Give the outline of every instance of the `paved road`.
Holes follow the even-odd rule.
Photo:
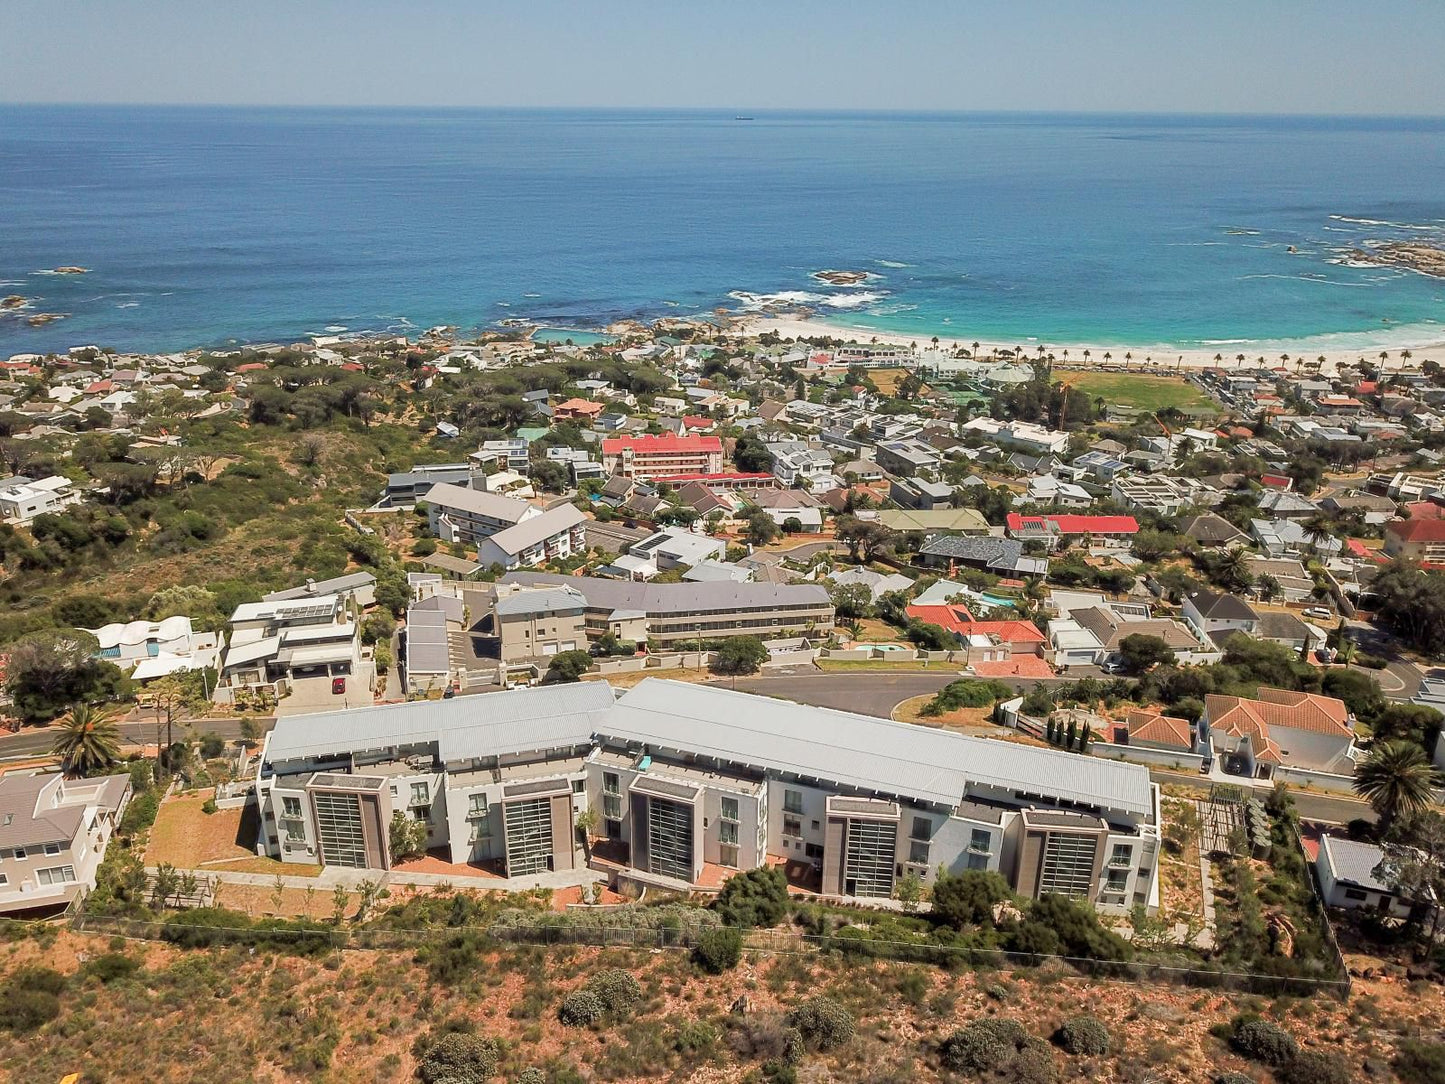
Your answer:
[[[1301,818],[1308,821],[1344,824],[1355,819],[1363,819],[1374,823],[1376,815],[1367,803],[1344,795],[1329,795],[1292,788],[1292,795]],[[1160,783],[1171,783],[1195,786],[1207,786],[1210,781],[1196,774],[1151,769],[1151,778]]]
[[[56,727],[24,728],[18,733],[0,735],[0,760],[49,753],[57,732]],[[240,737],[240,721],[234,718],[193,720],[190,725],[196,735],[213,733],[231,741]],[[122,722],[119,727],[124,741],[135,744],[154,744],[156,740],[156,726],[152,720]],[[269,731],[273,724],[273,719],[255,719],[258,734]],[[178,739],[186,730],[177,724],[173,729]]]

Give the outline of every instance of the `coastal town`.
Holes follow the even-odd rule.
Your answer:
[[[1445,832],[1440,807],[1445,745],[1445,352],[1393,348],[1363,356],[1210,356],[862,336],[802,317],[722,315],[584,332],[507,325],[478,335],[352,336],[141,356],[94,345],[0,360],[0,558],[3,562],[0,913],[72,939],[117,935],[108,956],[138,963],[123,936],[167,947],[260,943],[284,956],[409,946],[449,996],[464,996],[483,957],[500,977],[523,945],[680,947],[670,982],[736,1000],[732,1024],[645,1051],[633,994],[542,985],[499,1014],[515,1031],[489,1064],[527,1081],[687,1077],[690,1041],[703,1061],[785,1081],[849,1040],[881,1058],[894,1017],[857,1036],[847,973],[827,971],[829,994],[788,999],[787,960],[909,961],[921,1005],[962,996],[1001,1006],[996,1025],[967,1024],[897,1079],[1255,1080],[1264,1066],[1280,1081],[1365,1079],[1437,1081]],[[448,1033],[436,1017],[426,1043],[399,1033],[343,1042],[347,1078],[447,1080]],[[614,1025],[639,1069],[517,1062],[528,1020],[556,1028]],[[1311,998],[1314,1016],[1259,1013],[1183,987],[1226,987],[1259,1005]],[[1156,1015],[1127,1026],[1123,980],[1157,984]],[[1355,1026],[1350,997],[1385,1006],[1402,1030]],[[1062,1016],[1051,1047],[1024,1034],[1030,1012]],[[1051,994],[1026,976],[1052,967],[1086,978]],[[1128,1075],[1114,1056],[1148,1046],[1155,1076]]]

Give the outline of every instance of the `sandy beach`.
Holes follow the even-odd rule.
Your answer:
[[[1445,365],[1445,342],[1399,344],[1382,339],[1378,344],[1364,348],[1358,346],[1325,348],[1316,340],[1222,344],[1212,349],[1180,349],[1158,344],[1139,346],[1027,341],[1001,342],[978,341],[979,355],[985,359],[1022,346],[1026,357],[1034,357],[1042,344],[1045,354],[1053,354],[1056,366],[1075,363],[1097,366],[1106,362],[1112,366],[1127,366],[1143,371],[1166,371],[1185,368],[1239,367],[1238,355],[1244,354],[1244,366],[1257,365],[1261,356],[1272,368],[1281,365],[1281,355],[1288,355],[1287,367],[1293,371],[1297,359],[1311,366],[1322,355],[1325,360],[1319,371],[1329,375],[1342,365],[1352,365],[1363,359],[1378,363],[1381,351],[1387,352],[1386,371],[1418,366],[1427,359]],[[746,316],[737,325],[749,336],[771,331],[786,339],[826,336],[868,343],[932,346],[932,339],[879,330],[865,325],[848,326],[802,315]],[[939,336],[938,348],[951,352],[960,347],[972,353],[976,340]],[[1409,350],[1411,358],[1401,359],[1400,350]]]

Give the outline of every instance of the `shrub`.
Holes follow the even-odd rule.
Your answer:
[[[1028,1042],[1028,1035],[1024,1028],[1015,1021],[1002,1018],[986,1018],[975,1021],[956,1031],[943,1041],[940,1050],[941,1059],[945,1067],[953,1071],[980,1074],[998,1071],[1011,1063]]]
[[[741,1018],[735,1017],[730,1020],[729,1046],[739,1058],[782,1064],[796,1064],[802,1060],[805,1046],[803,1038],[798,1029],[789,1025],[783,1017],[773,1014],[756,1014]]]
[[[742,927],[771,927],[782,921],[788,910],[787,882],[783,871],[774,867],[761,867],[732,876],[726,881],[712,906],[727,926]]]
[[[1394,1072],[1404,1084],[1445,1084],[1445,1043],[1406,1039],[1399,1044],[1393,1064]]]
[[[1218,1075],[1214,1079],[1213,1084],[1256,1084],[1255,1080],[1247,1074],[1235,1071],[1229,1071]]]
[[[85,968],[85,972],[98,978],[103,985],[130,976],[140,968],[140,961],[119,952],[111,952],[102,955],[89,962]]]
[[[451,1032],[432,1042],[419,1062],[419,1072],[426,1084],[483,1084],[495,1075],[500,1055],[499,1045],[495,1039],[458,1032]]]
[[[60,1013],[60,1002],[56,994],[41,990],[7,988],[0,991],[0,1028],[21,1032],[33,1030],[58,1017]]]
[[[642,990],[636,978],[628,971],[616,968],[601,970],[588,981],[586,989],[599,999],[607,1014],[616,1017],[628,1016],[642,1000]]]
[[[1011,894],[1007,881],[999,874],[991,871],[968,870],[956,875],[945,874],[937,878],[932,893],[932,915],[959,930],[970,925],[991,923],[995,905],[1010,898]]]
[[[806,1043],[817,1050],[828,1050],[841,1045],[853,1037],[856,1027],[852,1014],[838,1002],[828,996],[816,996],[803,1002],[788,1014],[788,1023],[797,1029]]]
[[[207,798],[202,804],[201,809],[203,814],[210,815],[214,814],[219,810],[213,798]]]
[[[726,926],[704,931],[694,946],[692,956],[694,963],[707,973],[717,975],[733,968],[740,962],[742,951],[742,937],[738,930]]]
[[[1300,1053],[1278,1070],[1276,1075],[1281,1084],[1350,1084],[1354,1076],[1337,1057],[1319,1051],[1308,1051]]]
[[[1293,1059],[1298,1049],[1296,1041],[1288,1032],[1269,1021],[1258,1019],[1249,1019],[1236,1022],[1230,1041],[1233,1048],[1244,1057],[1272,1066],[1281,1066]]]
[[[543,1069],[536,1067],[528,1067],[518,1074],[515,1084],[546,1084],[546,1074]]]
[[[606,1013],[606,1008],[600,997],[589,990],[583,989],[568,994],[561,1003],[558,1014],[559,1019],[564,1025],[576,1027],[587,1026],[601,1019]]]
[[[1094,1056],[1107,1054],[1110,1046],[1110,1036],[1108,1030],[1096,1017],[1085,1014],[1073,1017],[1063,1023],[1056,1032],[1054,1038],[1058,1045],[1069,1054],[1079,1056]]]
[[[1012,1084],[1055,1084],[1058,1078],[1058,1073],[1053,1056],[1047,1045],[1036,1040],[1030,1042],[1014,1056],[1009,1066],[1009,1078]]]

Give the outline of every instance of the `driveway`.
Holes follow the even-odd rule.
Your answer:
[[[374,703],[372,692],[367,687],[366,674],[360,673],[346,676],[346,691],[343,695],[332,693],[332,677],[320,676],[293,680],[291,693],[280,700],[277,706],[277,718],[370,706]]]

